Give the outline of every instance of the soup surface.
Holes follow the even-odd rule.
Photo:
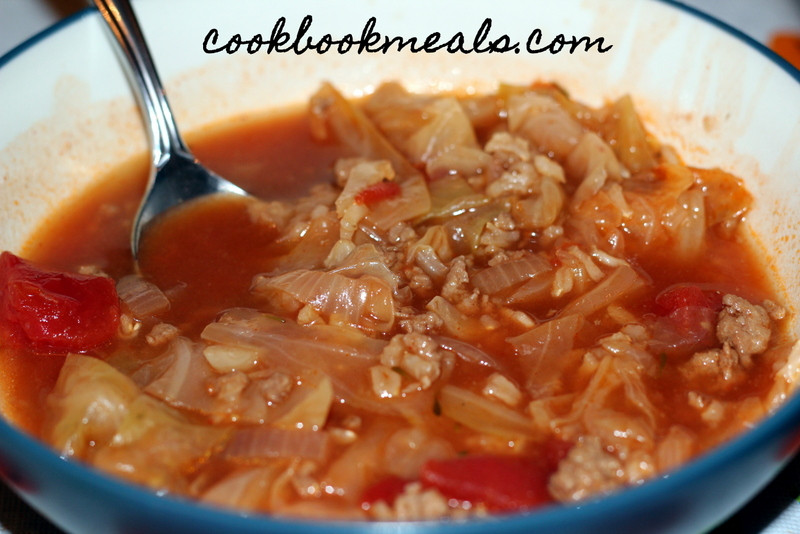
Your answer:
[[[503,86],[492,96],[409,95],[400,85],[386,84],[363,102],[351,103],[326,84],[312,97],[308,111],[234,124],[194,138],[193,151],[207,164],[255,194],[257,199],[215,198],[199,201],[160,221],[147,233],[137,270],[127,247],[132,217],[142,193],[146,169],[141,161],[119,170],[72,208],[55,216],[32,242],[25,261],[5,252],[0,258],[2,363],[15,399],[13,417],[64,455],[159,491],[183,494],[214,505],[308,518],[425,519],[511,511],[605,494],[667,472],[735,434],[774,408],[791,386],[780,375],[791,343],[781,326],[789,321],[766,272],[749,246],[743,222],[752,200],[738,179],[721,170],[692,168],[646,132],[628,96],[595,109],[574,101],[557,85]]]

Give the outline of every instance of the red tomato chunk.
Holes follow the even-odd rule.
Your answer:
[[[365,188],[355,196],[354,201],[359,204],[366,205],[371,205],[384,200],[399,196],[401,192],[401,188],[396,182],[390,181],[382,181]]]
[[[659,308],[663,315],[667,315],[680,308],[689,307],[707,308],[719,311],[721,307],[721,296],[716,293],[711,293],[703,291],[700,287],[693,285],[676,285],[664,290],[656,297],[655,302]]]
[[[119,326],[120,307],[114,281],[108,278],[44,270],[8,252],[3,252],[0,256],[0,341],[11,346],[28,348],[33,351],[51,353],[86,352],[106,343],[115,337]]]
[[[721,296],[718,292],[706,291],[695,285],[677,285],[666,289],[656,296],[655,301],[656,309],[660,316],[655,323],[652,347],[669,356],[687,357],[695,352],[712,347],[716,341],[715,332],[718,310],[722,308]]]
[[[517,456],[478,454],[439,460],[429,460],[422,468],[418,479],[424,487],[434,488],[446,498],[484,505],[491,512],[505,512],[523,510],[554,502],[548,490],[548,481],[573,444],[559,439],[552,439],[543,443],[535,455]],[[364,508],[382,500],[392,507],[396,498],[402,494],[406,485],[412,481],[398,477],[390,476],[372,485],[363,493],[361,501]]]
[[[397,476],[390,476],[379,481],[366,489],[362,495],[361,501],[364,508],[377,502],[382,501],[390,505],[394,503],[395,499],[402,494],[405,487],[411,481]]]
[[[509,511],[534,507],[553,501],[546,486],[552,469],[537,459],[506,456],[476,455],[453,459],[427,462],[422,471],[421,478],[424,485],[436,488],[446,497],[483,504],[491,511]]]

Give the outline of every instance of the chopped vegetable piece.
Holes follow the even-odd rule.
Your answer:
[[[8,252],[0,254],[0,339],[11,346],[24,347],[34,351],[51,353],[86,352],[106,343],[115,336],[118,328],[120,313],[119,301],[113,280],[109,278],[44,270]]]
[[[680,355],[687,356],[693,352],[713,346],[716,340],[715,333],[717,312],[722,308],[721,296],[718,292],[706,291],[695,285],[682,284],[670,287],[658,294],[655,299],[656,311],[660,316],[655,323],[654,334],[650,344],[655,350],[671,355]]]
[[[469,501],[474,504],[484,504],[490,511],[505,511],[529,508],[553,502],[546,485],[555,467],[545,458],[484,455],[475,455],[445,460],[431,460],[426,463],[421,472],[421,479],[424,484],[435,488],[446,497]]]
[[[368,206],[387,199],[396,197],[401,194],[402,188],[395,182],[385,180],[367,187],[357,194],[354,199],[356,203]]]
[[[681,285],[668,288],[656,296],[655,301],[661,312],[665,315],[669,314],[680,308],[690,306],[711,308],[712,304],[710,299],[706,295],[698,286],[690,285]]]

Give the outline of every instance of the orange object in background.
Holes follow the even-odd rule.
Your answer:
[[[772,35],[768,44],[769,48],[791,63],[795,67],[800,69],[800,33],[786,32],[779,32]]]

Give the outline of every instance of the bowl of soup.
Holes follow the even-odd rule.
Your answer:
[[[252,193],[252,198],[208,198],[189,204],[149,225],[137,260],[130,254],[130,228],[149,176],[148,138],[126,78],[97,12],[87,9],[2,57],[0,270],[0,464],[5,481],[32,507],[68,532],[516,532],[547,531],[684,532],[711,529],[757,493],[795,453],[800,400],[796,397],[800,236],[799,82],[796,71],[734,30],[685,7],[663,2],[502,3],[304,3],[288,6],[208,1],[134,4],[182,131],[199,160]]]

